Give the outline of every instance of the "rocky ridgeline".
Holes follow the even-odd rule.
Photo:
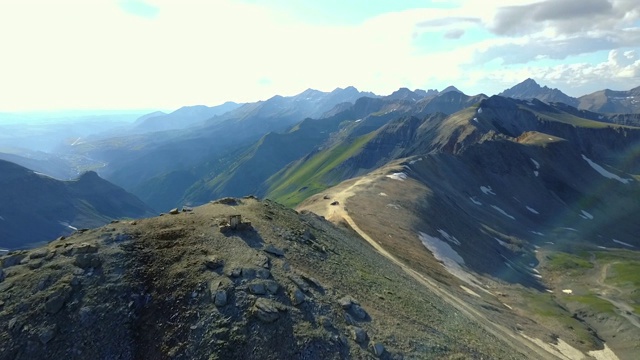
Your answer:
[[[129,222],[115,222],[102,228],[78,232],[68,238],[60,238],[41,248],[12,252],[1,258],[0,281],[0,359],[77,358],[177,358],[294,358],[317,359],[356,357],[404,358],[402,352],[392,349],[375,337],[374,318],[358,300],[332,283],[327,284],[310,274],[315,262],[325,260],[338,254],[325,238],[316,238],[317,230],[300,224],[294,212],[269,202],[261,203],[254,199],[238,199],[234,202],[225,201],[167,216]],[[246,222],[232,230],[224,220],[238,212],[256,221],[263,231]],[[308,266],[298,266],[306,256]]]

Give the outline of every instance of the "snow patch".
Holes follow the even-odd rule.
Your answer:
[[[552,141],[553,141],[553,138],[549,137],[548,139]]]
[[[393,208],[397,210],[400,210],[401,208],[402,207],[396,204],[390,204],[392,203],[388,204],[387,203],[387,207],[389,207]]]
[[[479,205],[481,206],[482,204],[481,202],[475,199],[475,197],[469,197],[469,198],[474,204]]]
[[[491,187],[489,186],[480,186],[480,190],[486,195],[492,194],[490,195],[496,195],[493,191]]]
[[[0,216],[0,220],[5,221],[4,217]]]
[[[477,113],[480,114],[484,111],[483,110],[482,108],[478,108]]]
[[[619,177],[619,176],[608,171],[588,158],[583,154],[582,153],[582,158],[595,170],[603,176],[607,178],[616,180],[624,184],[628,184],[633,179],[626,179]]]
[[[437,237],[431,236],[422,232],[419,232],[419,238],[423,244],[433,255],[438,261],[440,261],[447,271],[461,280],[469,284],[476,286],[473,280],[473,276],[466,272],[462,267],[464,260],[449,244]]]
[[[526,209],[531,212],[535,214],[539,214],[540,213],[536,210],[528,206],[526,206]]]
[[[407,175],[406,174],[402,172],[397,172],[399,173],[395,173],[388,175],[385,176],[387,177],[396,180],[404,181],[407,177]]]
[[[612,239],[613,241],[614,242],[621,245],[629,247],[632,247],[633,249],[634,246],[628,243],[614,239]]]
[[[515,220],[515,218],[511,215],[506,212],[502,209],[494,205],[491,205],[491,207],[505,216],[511,218],[513,220]]]
[[[359,119],[355,120],[355,123],[361,122],[362,120],[363,119]]]
[[[534,235],[544,236],[544,234],[540,232],[535,231],[531,231],[531,233],[536,234]]]
[[[540,165],[539,162],[532,158],[529,159],[533,162],[533,163],[536,169],[540,169]]]
[[[581,216],[584,219],[593,220],[593,215],[589,213],[584,210],[581,210],[580,218]]]
[[[589,351],[588,354],[597,360],[619,360],[619,359],[615,353],[608,347],[606,343],[604,344],[604,348],[603,350],[599,350]]]
[[[471,120],[473,121],[477,123],[478,123],[478,119],[475,117]]]
[[[466,292],[469,294],[480,298],[481,296],[472,290],[462,285],[460,285],[460,289],[461,288]]]
[[[420,158],[416,160],[412,160],[408,163],[411,165],[415,164],[415,163],[423,160],[423,158]]]
[[[388,196],[386,193],[382,192],[381,193],[380,191],[379,196],[383,196],[384,197]]]
[[[605,249],[606,251],[607,248],[603,246],[596,246],[601,249]]]
[[[539,171],[535,170],[537,171],[533,171],[534,175],[534,176],[538,177],[539,175]]]
[[[571,294],[573,293],[571,289],[563,289],[562,292],[566,294]]]
[[[569,231],[577,232],[579,230],[574,229],[576,228],[566,227],[561,228]]]
[[[461,245],[460,241],[453,236],[450,235],[445,231],[441,229],[438,229],[437,232],[440,233],[443,238],[448,241],[457,245]]]
[[[501,245],[505,247],[508,247],[508,244],[505,242],[499,239],[494,237],[495,240]]]

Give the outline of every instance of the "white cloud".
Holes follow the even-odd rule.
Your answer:
[[[385,95],[400,87],[443,87],[450,84],[487,92],[496,91],[487,80],[498,78],[508,86],[536,73],[555,81],[595,81],[596,76],[614,74],[616,79],[637,79],[637,55],[632,50],[640,40],[640,30],[632,24],[640,18],[633,0],[613,0],[612,8],[618,18],[601,18],[591,31],[570,33],[558,19],[545,20],[542,27],[535,20],[526,34],[491,38],[486,33],[495,23],[502,6],[528,6],[535,1],[458,1],[455,9],[415,9],[379,15],[356,25],[326,25],[308,24],[262,5],[228,0],[149,0],[132,2],[151,10],[151,17],[124,11],[117,1],[61,0],[57,1],[22,0],[9,3],[0,1],[0,42],[2,49],[0,68],[0,111],[35,108],[169,108],[192,104],[216,104],[227,100],[250,101],[268,98],[275,94],[290,95],[311,87],[324,90],[351,85]],[[561,59],[580,53],[621,48],[613,61],[605,64],[569,64],[549,69],[535,67],[535,61],[542,59]],[[416,35],[459,42],[483,29],[484,33],[476,43],[446,51],[415,43]],[[491,66],[502,61],[526,65],[491,72]],[[583,74],[575,79],[568,76],[573,72]]]

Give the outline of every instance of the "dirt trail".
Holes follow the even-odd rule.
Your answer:
[[[499,324],[493,322],[483,314],[467,303],[440,286],[433,280],[426,277],[408,266],[384,249],[381,245],[362,230],[353,220],[344,206],[347,199],[354,195],[353,188],[373,182],[371,178],[364,177],[339,192],[332,194],[332,201],[338,201],[340,206],[326,204],[326,218],[335,222],[342,220],[346,221],[352,229],[356,232],[379,252],[401,268],[410,276],[439,296],[445,301],[457,309],[471,319],[473,319],[483,326],[486,330],[503,341],[508,344],[518,344],[513,348],[520,353],[523,349],[527,349],[531,352],[522,354],[538,359],[557,359],[557,357],[542,346]]]

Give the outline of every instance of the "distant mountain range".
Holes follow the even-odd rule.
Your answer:
[[[0,213],[0,248],[22,248],[49,241],[59,236],[71,234],[78,229],[101,226],[115,219],[148,217],[154,214],[151,208],[133,195],[101,178],[94,172],[88,172],[71,181],[60,181],[7,161],[0,160],[0,202],[4,206]]]
[[[84,337],[106,327],[122,326],[122,330],[82,345],[83,353],[100,357],[104,348],[126,357],[261,358],[388,358],[590,358],[624,359],[638,356],[640,332],[640,201],[640,113],[614,113],[635,108],[638,89],[623,92],[603,91],[575,99],[528,79],[497,96],[467,95],[452,86],[441,91],[400,89],[386,97],[360,91],[352,87],[326,92],[309,89],[295,96],[276,96],[211,116],[209,107],[187,107],[170,114],[150,114],[140,119],[140,129],[74,141],[61,147],[56,156],[72,163],[72,169],[94,169],[117,187],[90,171],[71,181],[59,181],[5,161],[0,162],[0,247],[19,247],[46,241],[77,228],[98,226],[117,218],[148,216],[152,211],[143,201],[160,212],[185,205],[197,208],[140,221],[115,223],[34,249],[0,256],[0,295],[0,323],[0,341],[14,358],[65,357],[77,339],[71,329],[79,328]],[[44,169],[57,162],[32,161],[28,165]]]
[[[601,113],[622,113],[627,114],[640,112],[640,86],[628,91],[615,91],[606,89],[582,96],[578,98],[570,97],[559,90],[554,88],[542,87],[534,80],[529,78],[511,88],[504,91],[498,95],[518,99],[537,99],[547,103],[556,102],[563,103],[581,109]]]

